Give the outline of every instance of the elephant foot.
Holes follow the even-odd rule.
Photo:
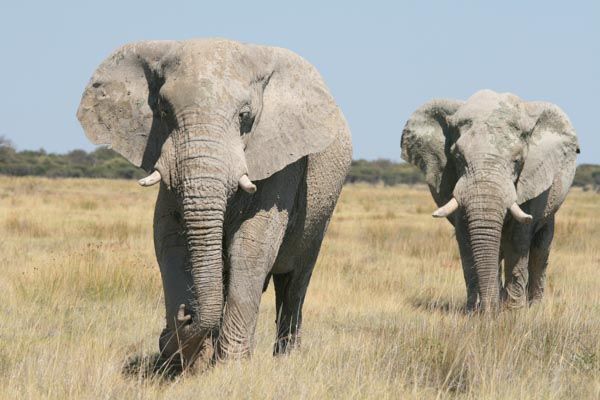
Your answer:
[[[215,350],[213,359],[214,363],[224,363],[230,360],[238,360],[250,357],[252,352],[252,348],[250,344],[245,341],[233,343],[228,342],[224,341],[218,341]],[[223,339],[222,335],[219,339]]]
[[[502,303],[502,309],[507,310],[516,310],[520,309],[525,308],[527,304],[524,302],[504,302],[506,303]]]
[[[533,289],[532,291],[531,287],[528,294],[528,302],[530,306],[537,304],[541,302],[543,298],[544,292],[543,288]]]
[[[301,343],[299,335],[290,334],[284,337],[280,337],[274,345],[273,356],[285,355],[288,354],[294,350],[299,348]]]
[[[467,297],[467,300],[465,308],[465,312],[467,315],[471,315],[477,312],[480,308],[480,302],[477,294],[470,296]]]
[[[473,315],[479,312],[480,308],[480,305],[478,301],[477,303],[473,304],[467,303],[465,309],[465,313],[470,316],[471,315]]]
[[[528,305],[530,306],[534,306],[540,303],[542,303],[541,302],[543,298],[543,294],[539,294],[531,297],[528,299]]]
[[[479,298],[473,302],[468,300],[465,308],[465,312],[468,316],[483,315],[493,315],[497,314],[502,311],[504,302],[504,297],[501,292],[499,298],[485,301],[483,301]]]
[[[507,292],[506,291],[506,296],[502,298],[502,300],[501,304],[503,309],[509,309],[511,310],[523,308],[527,305],[527,301],[525,296],[524,295],[520,296],[514,296]]]
[[[503,309],[519,309],[525,307],[527,304],[527,297],[524,290],[519,286],[515,285],[511,285],[501,289],[500,295],[501,305]]]

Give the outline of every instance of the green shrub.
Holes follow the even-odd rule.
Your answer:
[[[112,150],[102,147],[88,153],[83,150],[74,150],[66,154],[48,154],[42,149],[38,151],[25,150],[17,152],[9,141],[0,136],[0,174],[18,176],[35,175],[55,178],[60,177],[89,177],[119,179],[138,179],[146,175],[144,171],[132,165],[121,156]]]

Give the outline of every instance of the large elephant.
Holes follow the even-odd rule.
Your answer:
[[[88,137],[96,144],[108,144],[134,164],[151,174],[139,182],[143,187],[161,182],[154,217],[155,249],[163,282],[167,324],[158,342],[163,356],[181,359],[185,367],[202,355],[216,360],[247,355],[251,353],[261,294],[272,276],[276,292],[277,336],[274,353],[282,353],[298,344],[305,295],[324,235],[351,161],[351,137],[345,119],[315,68],[299,56],[286,49],[246,44],[220,39],[197,39],[184,41],[149,41],[127,44],[112,54],[98,67],[85,90],[77,115]]]
[[[554,231],[554,215],[564,200],[572,182],[576,167],[576,154],[580,152],[576,134],[567,117],[557,106],[546,102],[526,102],[514,95],[485,90],[476,93],[465,102],[453,100],[435,100],[422,105],[409,119],[403,131],[401,142],[402,158],[419,167],[424,174],[434,200],[440,208],[433,213],[433,217],[446,217],[454,225],[467,288],[467,309],[472,310],[479,307],[484,310],[497,309],[503,299],[507,306],[518,307],[542,298],[545,284],[547,262]],[[504,259],[504,288],[501,282],[499,266]]]

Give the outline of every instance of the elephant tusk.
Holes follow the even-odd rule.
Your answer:
[[[434,211],[432,215],[435,218],[443,218],[448,216],[458,209],[458,203],[456,199],[454,198],[453,197],[450,201],[443,206]]]
[[[256,185],[252,183],[252,182],[246,174],[245,174],[240,177],[240,178],[238,182],[239,186],[245,191],[250,194],[255,193],[257,189]]]
[[[159,171],[157,169],[148,176],[138,181],[139,184],[144,187],[151,186],[157,183],[161,180],[161,175]]]
[[[521,223],[528,224],[532,222],[533,218],[530,214],[525,213],[519,206],[515,201],[509,208],[509,210],[514,218]]]

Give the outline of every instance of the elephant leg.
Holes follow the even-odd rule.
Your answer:
[[[529,269],[528,301],[532,302],[536,302],[542,299],[545,287],[546,277],[546,272],[551,244],[554,233],[554,216],[552,216],[546,225],[537,232],[533,238],[530,250]]]
[[[318,240],[318,244],[308,251],[306,258],[302,257],[297,258],[295,268],[291,271],[285,274],[273,275],[274,284],[276,296],[276,324],[277,338],[274,348],[273,355],[285,354],[300,346],[302,317],[302,309],[306,293],[318,254],[320,248],[321,240]]]
[[[510,308],[518,308],[526,305],[527,293],[529,250],[529,241],[522,243],[517,246],[510,244],[504,253],[504,261],[505,285],[502,296],[506,306]]]
[[[287,227],[288,219],[288,212],[276,206],[267,211],[263,210],[244,222],[233,236],[229,249],[229,270],[227,294],[221,330],[217,341],[216,356],[217,360],[222,360],[229,357],[240,358],[250,354],[254,345],[254,334],[259,310],[260,300],[267,276],[271,270],[276,258]]]
[[[189,253],[179,210],[172,193],[161,186],[156,206],[154,220],[154,232],[155,250],[160,269],[163,286],[165,302],[166,327],[162,332],[159,339],[159,347],[163,358],[184,365],[192,363],[196,358],[203,345],[200,339],[186,334],[183,321],[178,320],[179,309],[183,303],[190,311],[193,298],[192,288],[193,284],[189,266]]]

